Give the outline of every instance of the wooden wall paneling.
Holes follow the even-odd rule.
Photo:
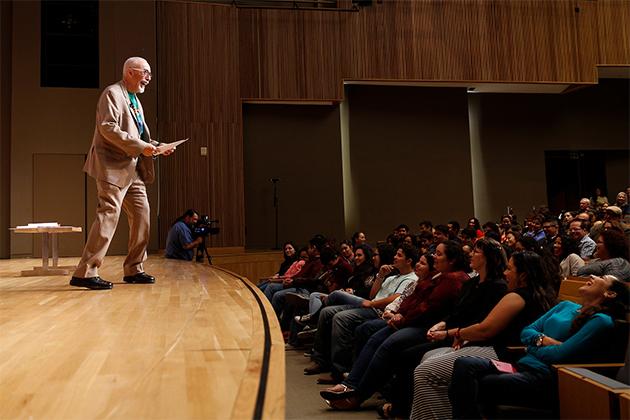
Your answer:
[[[579,0],[576,5],[574,11],[576,38],[577,45],[576,50],[576,69],[579,80],[597,81],[597,73],[596,64],[600,63],[598,40],[599,35],[597,27],[598,21],[598,15],[597,2],[586,0]]]
[[[244,245],[245,238],[244,229],[245,222],[244,209],[244,178],[241,124],[231,123],[222,123],[220,124],[213,124],[209,127],[211,131],[209,149],[210,160],[209,173],[209,180],[211,187],[212,195],[209,203],[211,215],[214,219],[218,219],[221,233],[217,238],[213,238],[212,246],[223,246]],[[218,155],[222,158],[212,158]]]
[[[301,25],[304,18],[304,13],[313,13],[308,12],[262,10],[258,12],[260,16],[260,47],[259,51],[261,90],[261,97],[266,98],[305,98],[303,84],[305,75],[304,50],[304,33]]]
[[[605,21],[623,22],[627,7],[613,2],[604,3],[581,0],[577,2],[561,1],[517,0],[512,1],[486,0],[430,1],[390,1],[361,9],[359,13],[303,12],[267,10],[263,11],[240,11],[239,32],[246,45],[241,45],[240,58],[249,65],[241,75],[241,86],[246,88],[246,97],[269,99],[320,99],[339,94],[343,79],[392,80],[447,80],[591,83],[595,81],[594,69],[597,59],[596,47],[597,7],[611,11],[599,18],[599,27]],[[629,44],[621,39],[627,30],[617,28],[611,36],[623,46]],[[259,72],[251,74],[259,63]],[[617,47],[611,54],[625,49]]]
[[[597,10],[597,22],[600,62],[597,64],[620,65],[626,65],[630,64],[630,2],[623,0],[600,0],[596,2]]]
[[[354,63],[360,78],[371,78],[435,80],[543,81],[575,79],[573,58],[576,46],[572,37],[573,17],[573,6],[568,2],[515,1],[511,2],[483,1],[429,1],[425,2],[395,2],[361,12],[355,33],[355,41],[363,53],[363,62]],[[374,49],[367,48],[365,44],[374,41]]]
[[[256,98],[260,97],[260,88],[259,77],[260,73],[258,49],[259,43],[259,32],[260,26],[258,22],[259,18],[259,14],[255,11],[250,9],[243,9],[238,11],[239,27],[239,70],[241,98]]]
[[[320,99],[339,99],[343,98],[342,68],[350,45],[345,30],[356,13],[313,12],[304,15],[302,26],[305,34],[303,47],[304,53],[304,68],[301,74],[304,85],[304,92],[307,98]],[[311,77],[312,73],[317,77]]]
[[[183,121],[190,111],[185,96],[190,90],[191,81],[188,62],[189,51],[188,47],[189,41],[187,26],[187,14],[183,4],[168,2],[158,2],[158,29],[157,33],[158,65],[157,79],[158,87],[158,120],[160,125],[169,121]]]
[[[12,98],[12,32],[12,20],[13,16],[12,9],[12,1],[0,2],[0,258],[10,258],[10,233],[8,229],[10,225],[11,205],[11,120]]]
[[[161,136],[169,135],[172,140],[190,136],[190,141],[178,149],[173,156],[162,159],[161,172],[160,228],[161,247],[164,242],[170,223],[188,207],[195,208],[198,212],[220,220],[221,233],[208,242],[213,246],[242,246],[244,242],[243,227],[244,223],[241,119],[238,45],[239,39],[237,10],[231,6],[176,2],[159,2],[158,7],[159,35],[158,50],[160,54],[159,68],[163,78],[159,91],[159,113]],[[208,156],[201,156],[201,147],[208,148]]]

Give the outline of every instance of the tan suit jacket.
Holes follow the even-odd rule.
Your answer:
[[[142,155],[143,150],[150,144],[157,145],[158,143],[150,140],[149,129],[143,118],[144,132],[141,138],[127,91],[122,81],[105,88],[99,99],[96,114],[96,122],[92,145],[88,154],[83,170],[95,179],[107,182],[122,188],[131,184],[136,176],[136,170],[146,185],[152,183],[154,179],[154,173],[153,158]],[[138,101],[140,111],[144,117],[141,103]]]

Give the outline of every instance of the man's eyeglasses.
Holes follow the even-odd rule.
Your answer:
[[[131,68],[134,70],[140,71],[145,77],[148,76],[150,78],[152,78],[152,73],[148,70],[140,68]]]

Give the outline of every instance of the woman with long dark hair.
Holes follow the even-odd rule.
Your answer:
[[[497,360],[506,358],[508,354],[507,347],[521,344],[519,338],[522,329],[538,318],[556,303],[556,291],[550,286],[543,267],[542,258],[534,252],[527,251],[514,253],[510,259],[504,274],[508,281],[508,292],[481,322],[462,328],[450,328],[445,335],[455,337],[451,348],[442,348],[427,352],[414,374],[414,398],[411,419],[439,419],[452,417],[451,409],[448,397],[448,386],[450,382],[454,361],[461,357],[474,356]],[[481,250],[476,246],[471,265],[476,266],[482,265],[478,260],[484,258]],[[501,247],[499,242],[486,240],[489,246]]]
[[[562,363],[583,363],[593,361],[609,346],[614,326],[614,320],[626,318],[629,301],[628,286],[613,276],[593,277],[579,289],[582,298],[582,305],[569,301],[564,301],[555,306],[521,332],[521,342],[527,346],[527,354],[518,361],[515,366],[495,363],[491,360],[477,357],[462,357],[455,362],[449,396],[453,410],[453,417],[471,419],[484,416],[492,418],[496,405],[512,405],[550,409],[554,404],[555,389],[551,365]]]
[[[584,261],[579,255],[579,251],[578,242],[566,235],[558,235],[554,241],[552,251],[554,256],[559,263],[561,277],[576,276],[578,275],[578,270],[585,265]]]

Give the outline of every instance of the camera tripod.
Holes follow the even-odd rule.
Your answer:
[[[195,260],[197,262],[203,262],[204,254],[208,261],[209,265],[212,265],[212,258],[210,254],[208,252],[206,245],[206,238],[205,235],[202,239],[202,243],[197,246]]]

